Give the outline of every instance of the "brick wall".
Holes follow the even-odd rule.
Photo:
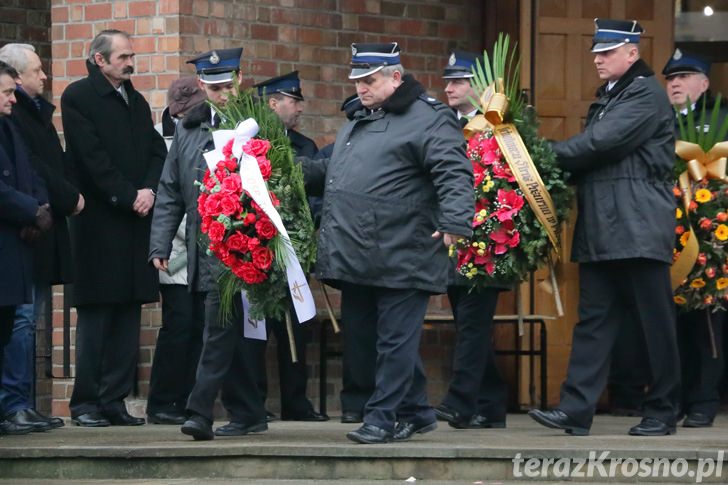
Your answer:
[[[166,88],[175,78],[195,73],[184,61],[208,49],[243,46],[244,86],[298,69],[308,103],[299,128],[321,146],[332,141],[343,119],[338,109],[342,100],[354,91],[347,77],[351,43],[398,41],[402,47],[403,64],[436,96],[443,98],[441,73],[450,48],[477,50],[481,48],[480,24],[482,16],[480,6],[466,0],[454,0],[447,2],[352,0],[177,0],[143,1],[55,0],[50,8],[51,20],[53,99],[58,106],[61,93],[69,83],[86,75],[85,61],[91,37],[104,28],[117,28],[131,33],[136,54],[134,85],[144,94],[158,119],[165,104]],[[432,402],[438,402],[449,378],[453,332],[449,324],[426,329],[422,352],[427,356]],[[162,318],[159,305],[147,305],[143,313],[140,360],[138,371],[138,399],[131,400],[133,414],[142,415],[155,339]],[[54,349],[53,414],[68,415],[67,403],[72,389],[72,379],[63,379],[61,296],[57,294],[54,318]],[[314,342],[309,346],[310,396],[318,405],[318,336],[320,327],[316,325]],[[333,413],[339,409],[340,362],[334,359],[329,366],[328,407]],[[269,350],[269,409],[279,410],[274,344]],[[431,307],[431,312],[448,312],[447,302],[437,297]],[[57,127],[62,129],[58,112]],[[76,318],[72,310],[71,323]]]

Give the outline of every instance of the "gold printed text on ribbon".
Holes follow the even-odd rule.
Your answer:
[[[516,179],[520,188],[537,218],[544,227],[553,246],[558,250],[558,241],[557,237],[558,221],[557,214],[552,200],[514,124],[502,124],[494,127],[494,134],[511,171]]]

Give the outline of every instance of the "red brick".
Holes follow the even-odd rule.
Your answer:
[[[103,28],[114,29],[120,30],[128,33],[133,35],[135,28],[135,21],[130,19],[126,19],[124,20],[115,20],[107,23]]]
[[[156,52],[156,37],[152,36],[136,36],[132,38],[132,42],[133,48],[135,53],[139,54],[146,53],[151,53]]]
[[[52,64],[51,72],[53,77],[64,77],[66,76],[65,69],[65,61],[61,60],[57,60],[59,61],[53,61]]]
[[[143,17],[152,16],[156,15],[156,1],[139,1],[137,2],[130,2],[128,6],[128,13],[129,17]]]
[[[68,22],[69,16],[69,10],[67,6],[54,6],[51,10],[51,16],[52,22],[57,23],[64,23]]]
[[[91,21],[102,20],[111,18],[112,6],[109,2],[105,4],[94,4],[85,6],[84,13],[84,21]]]
[[[70,44],[71,58],[85,57],[89,51],[86,47],[86,42],[90,43],[90,39],[89,41],[81,41],[71,42]]]
[[[373,32],[385,32],[384,28],[385,24],[384,18],[380,17],[366,16],[360,16],[358,19],[358,23],[360,31]]]
[[[90,24],[85,24],[70,24],[65,26],[65,39],[88,39],[92,38],[92,28]]]
[[[253,40],[278,40],[278,27],[270,25],[265,25],[255,24],[251,26],[251,36]]]
[[[136,73],[149,73],[150,69],[150,60],[149,56],[143,55],[137,55],[134,59],[134,69]]]
[[[113,5],[113,18],[117,19],[122,18],[127,18],[128,6],[128,1],[116,1]]]
[[[169,14],[180,13],[180,4],[179,0],[161,0],[157,3],[159,3],[159,14]]]

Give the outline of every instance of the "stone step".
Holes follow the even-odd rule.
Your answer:
[[[345,433],[355,427],[332,421],[324,423],[273,422],[265,433],[198,443],[181,434],[177,426],[150,425],[138,427],[82,428],[71,426],[45,433],[0,438],[0,477],[34,483],[38,480],[56,480],[98,483],[105,480],[129,480],[133,483],[177,483],[233,482],[238,483],[358,483],[495,483],[508,480],[533,481],[633,482],[638,481],[695,483],[699,472],[703,472],[702,482],[726,483],[728,468],[716,463],[710,471],[707,459],[715,460],[721,450],[728,448],[728,420],[721,416],[712,429],[680,429],[676,436],[653,438],[628,437],[626,432],[636,419],[598,416],[590,436],[574,437],[538,426],[524,415],[510,415],[507,429],[489,430],[455,430],[442,423],[437,431],[423,435],[416,435],[411,441],[381,445],[356,445],[345,439]],[[656,458],[663,461],[654,476],[646,476],[640,466],[652,463]],[[582,460],[586,463],[580,470],[576,468]],[[610,472],[610,458],[616,464]],[[587,464],[592,456],[591,474]],[[404,482],[412,476],[417,482]],[[606,453],[606,461],[598,461]]]

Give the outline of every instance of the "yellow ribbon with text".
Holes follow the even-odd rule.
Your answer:
[[[528,203],[539,221],[545,229],[551,243],[558,253],[558,240],[557,236],[558,222],[556,211],[552,200],[515,126],[509,123],[502,123],[508,107],[508,99],[503,92],[503,79],[498,79],[485,89],[479,100],[483,114],[479,114],[472,118],[463,130],[465,138],[469,139],[476,134],[491,129],[505,158],[508,165]]]
[[[683,202],[686,216],[689,214],[689,208],[692,197],[692,189],[691,185],[693,181],[700,181],[705,178],[721,180],[725,180],[728,151],[728,141],[715,144],[709,151],[705,152],[699,145],[681,140],[676,141],[675,152],[680,158],[687,161],[687,169],[678,177],[678,183],[683,196]],[[692,228],[688,221],[689,235],[684,248],[673,263],[671,269],[671,280],[673,290],[677,289],[691,272],[699,254],[699,244]]]

